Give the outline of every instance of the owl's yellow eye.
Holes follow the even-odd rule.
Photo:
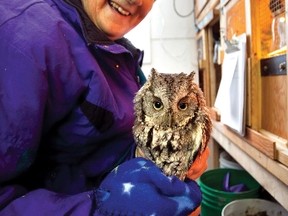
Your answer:
[[[183,102],[180,102],[178,105],[178,109],[181,110],[186,110],[188,106],[188,104]]]
[[[157,110],[161,110],[163,107],[163,105],[161,101],[154,101],[153,104],[154,109]]]

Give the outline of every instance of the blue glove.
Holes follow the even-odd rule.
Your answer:
[[[191,180],[181,181],[176,176],[169,177],[165,176],[157,166],[150,161],[143,158],[135,158],[124,163],[117,167],[104,179],[99,188],[95,191],[97,207],[97,212],[104,215],[121,215],[125,216],[132,215],[136,216],[140,215],[167,216],[186,216],[199,206],[202,198],[200,189],[196,182]]]

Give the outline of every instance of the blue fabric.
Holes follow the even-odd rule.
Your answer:
[[[136,216],[186,216],[199,206],[201,201],[201,194],[200,189],[196,182],[191,180],[181,181],[174,176],[170,177],[165,176],[155,164],[143,158],[136,158],[123,163],[115,168],[102,182],[99,188],[94,190],[73,195],[66,195],[49,191],[44,189],[35,190],[26,194],[15,200],[0,212],[0,215],[11,216],[32,215],[43,216],[47,215],[60,216],[66,215],[79,216],[84,216],[88,215],[95,216],[106,216],[110,215],[121,216],[127,216],[131,215]],[[16,186],[0,190],[0,197],[9,198],[13,198],[14,193],[22,191],[24,189]]]
[[[186,216],[199,206],[202,199],[200,189],[196,182],[191,180],[184,182],[174,176],[170,177],[165,176],[155,164],[143,158],[136,158],[125,163],[115,168],[105,179],[101,184],[99,189],[96,191],[97,199],[97,211],[105,215],[133,215],[138,216],[142,215],[167,216]]]

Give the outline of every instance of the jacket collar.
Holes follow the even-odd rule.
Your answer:
[[[107,38],[107,36],[97,28],[94,24],[90,19],[84,10],[81,0],[64,0],[64,1],[72,6],[76,9],[80,16],[81,20],[82,28],[84,36],[89,44],[93,43],[102,44],[110,44],[114,43],[114,42]]]

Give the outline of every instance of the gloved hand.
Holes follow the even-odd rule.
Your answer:
[[[189,169],[187,174],[187,178],[194,180],[195,180],[201,176],[203,172],[207,169],[207,160],[210,152],[208,146],[207,146],[202,153],[198,155]]]
[[[104,215],[137,215],[181,216],[186,216],[199,206],[202,198],[200,189],[196,182],[188,179],[184,181],[180,181],[176,176],[168,177],[162,173],[160,169],[152,162],[146,159],[138,157],[124,163],[115,168],[103,181],[100,186],[95,192],[96,194],[97,212]]]
[[[207,146],[203,152],[197,156],[193,163],[189,169],[187,174],[187,178],[194,180],[195,180],[201,176],[203,172],[207,169],[207,160],[210,152],[208,146]],[[199,206],[198,208],[193,211],[189,216],[199,216],[201,210]]]

